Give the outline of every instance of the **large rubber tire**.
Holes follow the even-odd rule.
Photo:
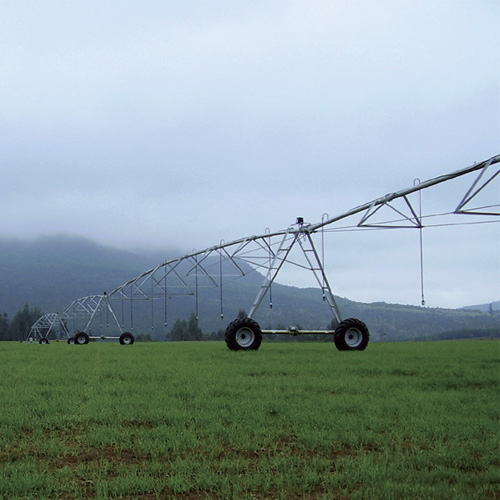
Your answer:
[[[49,340],[47,338],[43,337],[39,340],[39,344],[49,344]]]
[[[229,324],[225,333],[225,340],[227,345],[230,350],[255,350],[259,349],[262,339],[262,334],[261,329],[257,322],[249,318],[238,318]]]
[[[363,350],[367,347],[369,340],[369,332],[366,324],[359,320],[354,318],[349,318],[340,323],[335,330],[334,339],[335,344],[338,350],[344,351]]]
[[[68,337],[67,343],[70,344],[75,344],[75,340],[74,337],[70,337],[69,339]]]
[[[90,343],[89,342],[89,336],[84,332],[77,332],[74,337],[74,343],[78,345],[82,345]]]
[[[134,343],[134,337],[131,333],[127,332],[123,332],[119,339],[120,344],[125,345],[130,345]]]

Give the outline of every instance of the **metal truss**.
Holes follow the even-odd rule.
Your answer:
[[[475,205],[480,195],[499,175],[500,154],[485,161],[451,173],[422,182],[416,180],[413,186],[381,197],[331,218],[324,214],[322,221],[314,224],[306,223],[299,217],[294,224],[284,230],[245,237],[229,242],[222,241],[218,244],[200,251],[194,251],[183,256],[167,260],[122,284],[108,294],[96,295],[76,299],[60,314],[46,314],[41,324],[50,324],[49,331],[55,321],[85,321],[84,331],[90,331],[92,323],[98,315],[106,314],[106,324],[113,321],[123,334],[124,329],[123,312],[121,323],[118,319],[117,303],[129,302],[131,311],[135,301],[149,301],[152,315],[155,300],[164,300],[167,309],[167,298],[177,296],[194,296],[196,301],[196,316],[198,316],[198,300],[199,290],[204,287],[214,287],[220,290],[220,314],[223,318],[223,291],[225,283],[246,275],[249,269],[260,271],[264,278],[247,316],[252,319],[266,295],[271,295],[271,287],[285,264],[293,265],[312,272],[321,291],[323,299],[328,305],[334,318],[339,323],[342,319],[324,269],[324,232],[337,222],[357,216],[357,222],[352,226],[358,229],[391,228],[414,228],[421,230],[425,226],[420,204],[411,199],[411,195],[463,176],[477,174],[470,186],[457,202],[442,215],[476,215],[499,216],[500,199],[487,206]],[[42,327],[36,322],[31,331],[38,333]],[[313,241],[320,235],[322,251],[318,251],[318,242]]]
[[[108,295],[105,293],[101,295],[93,295],[80,298],[75,300],[63,310],[60,317],[68,322],[83,322],[85,326],[82,329],[87,332],[93,331],[91,326],[98,313],[101,315],[100,320],[101,326],[104,320],[107,326],[109,326],[110,322],[114,322],[120,329],[120,324],[110,303]],[[101,318],[104,312],[105,318]]]
[[[285,262],[312,271],[323,291],[324,297],[331,309],[334,316],[340,321],[340,314],[314,243],[309,233],[302,230],[303,222],[297,222],[296,226],[274,233],[266,233],[260,236],[252,236],[227,243],[222,242],[218,245],[174,259],[168,260],[132,279],[115,289],[109,294],[109,298],[131,301],[156,299],[182,295],[194,295],[197,301],[199,290],[203,287],[215,287],[219,289],[221,301],[221,317],[223,317],[223,290],[226,280],[233,280],[246,275],[249,268],[260,271],[265,274],[265,279],[253,304],[248,315],[249,319],[253,316]],[[297,243],[302,250],[304,259],[297,258],[291,259],[290,252]]]
[[[38,339],[40,340],[50,338],[51,334],[55,332],[62,332],[68,336],[69,334],[66,325],[61,316],[57,313],[50,313],[44,315],[37,320],[32,326],[28,336],[28,341],[30,338],[35,340]]]
[[[363,205],[354,208],[340,215],[309,226],[310,232],[315,232],[324,227],[353,216],[361,214],[361,218],[357,224],[358,228],[419,228],[423,227],[421,215],[417,215],[419,210],[410,199],[410,195],[422,191],[463,176],[477,172],[477,177],[456,206],[451,208],[447,215],[454,214],[485,215],[499,216],[500,199],[494,205],[473,207],[471,205],[485,189],[499,174],[500,154],[491,158],[480,163],[448,174],[421,182],[417,179],[413,186],[397,192],[388,194]],[[373,222],[374,216],[384,210],[397,219],[390,218],[384,222]]]

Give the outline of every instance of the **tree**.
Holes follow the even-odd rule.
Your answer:
[[[195,314],[191,312],[187,325],[187,340],[202,340],[203,338],[203,333],[201,329],[199,328],[198,324],[198,320]]]
[[[224,340],[225,338],[225,331],[224,329],[220,329],[218,330],[213,332],[209,334],[209,336],[208,340],[212,340],[215,341],[220,340]]]
[[[135,341],[138,342],[150,342],[155,341],[150,333],[141,333],[135,336]]]
[[[3,340],[7,340],[9,323],[7,313],[4,313],[4,314],[0,316],[0,341]]]
[[[192,312],[188,320],[188,321],[180,319],[176,320],[169,335],[169,339],[173,341],[203,340],[203,334],[202,330],[198,326],[198,320],[193,312]]]
[[[170,332],[169,338],[173,341],[177,341],[186,340],[187,336],[187,324],[185,320],[177,319],[174,324]]]
[[[30,310],[28,304],[25,304],[24,308],[16,313],[9,325],[8,332],[8,338],[5,340],[24,340],[27,338],[32,326],[43,314],[41,310],[36,307]]]

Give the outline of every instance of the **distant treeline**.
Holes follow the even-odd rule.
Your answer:
[[[490,318],[495,326],[478,326],[472,325],[468,328],[465,324],[460,328],[423,335],[419,335],[412,338],[389,335],[385,335],[384,329],[391,326],[382,321],[376,326],[372,324],[371,333],[371,341],[428,341],[462,339],[499,339],[498,317],[496,313],[494,318]],[[152,333],[145,333],[146,328],[139,328],[133,333],[137,342],[145,341],[193,341],[224,340],[225,329],[208,332],[203,331],[200,327],[195,314],[191,313],[188,319],[176,319],[171,329],[160,334],[158,328]],[[39,307],[30,308],[26,303],[24,308],[19,310],[10,321],[6,312],[0,315],[0,341],[22,341],[28,338],[32,325],[44,314]],[[332,335],[301,335],[297,336],[281,334],[265,334],[266,341],[319,341],[328,342],[333,340]],[[65,332],[51,332],[50,338],[66,338]],[[271,329],[279,330],[289,330],[284,324],[278,324]],[[246,310],[240,309],[238,313],[238,318],[246,317]],[[401,315],[396,322],[403,326],[405,321]],[[333,330],[335,325],[333,320],[325,329]],[[296,328],[302,329],[301,324],[295,324]]]
[[[470,328],[472,329],[456,330],[445,332],[438,334],[421,337],[414,339],[417,341],[425,341],[448,340],[473,339],[498,339],[499,337],[498,328]]]
[[[24,308],[18,311],[10,321],[6,312],[0,316],[0,341],[17,341],[26,340],[30,331],[31,327],[43,314],[39,308],[35,307],[30,309],[27,303]]]

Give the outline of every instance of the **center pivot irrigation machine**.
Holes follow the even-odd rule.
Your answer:
[[[300,217],[288,229],[243,238],[226,243],[222,241],[217,245],[165,261],[119,286],[109,293],[87,296],[75,300],[60,313],[45,314],[32,327],[28,337],[45,344],[53,333],[59,332],[68,337],[68,343],[83,344],[96,339],[118,339],[121,344],[134,344],[134,309],[140,303],[149,305],[151,317],[161,312],[167,325],[168,299],[178,296],[193,296],[195,301],[196,319],[198,319],[199,291],[202,287],[216,288],[219,292],[220,318],[224,317],[223,291],[228,279],[232,280],[247,275],[249,269],[260,271],[264,278],[246,317],[236,319],[227,326],[224,339],[230,350],[257,350],[260,346],[263,334],[331,334],[338,350],[364,350],[369,342],[369,330],[361,320],[353,318],[343,320],[325,272],[324,259],[324,237],[326,232],[366,228],[412,228],[420,231],[420,249],[422,253],[422,228],[439,226],[432,217],[459,215],[475,216],[466,223],[478,223],[478,216],[499,216],[500,202],[497,189],[493,203],[483,203],[482,196],[499,174],[500,154],[489,159],[460,170],[422,182],[416,179],[412,187],[386,195],[332,218],[324,214],[321,221],[315,224],[307,223]],[[331,311],[336,328],[329,330],[300,330],[292,326],[287,330],[263,330],[253,318],[266,295],[272,308],[272,285],[285,263],[294,265],[313,273],[323,299]],[[458,202],[444,212],[422,215],[421,191],[470,174],[475,175],[466,186]],[[107,327],[111,323],[118,328],[119,336],[92,335],[92,325],[104,317]],[[357,216],[355,223],[338,228],[337,222]],[[421,257],[422,305],[425,304],[423,292],[423,261]],[[73,336],[68,332],[71,322],[75,327]]]

